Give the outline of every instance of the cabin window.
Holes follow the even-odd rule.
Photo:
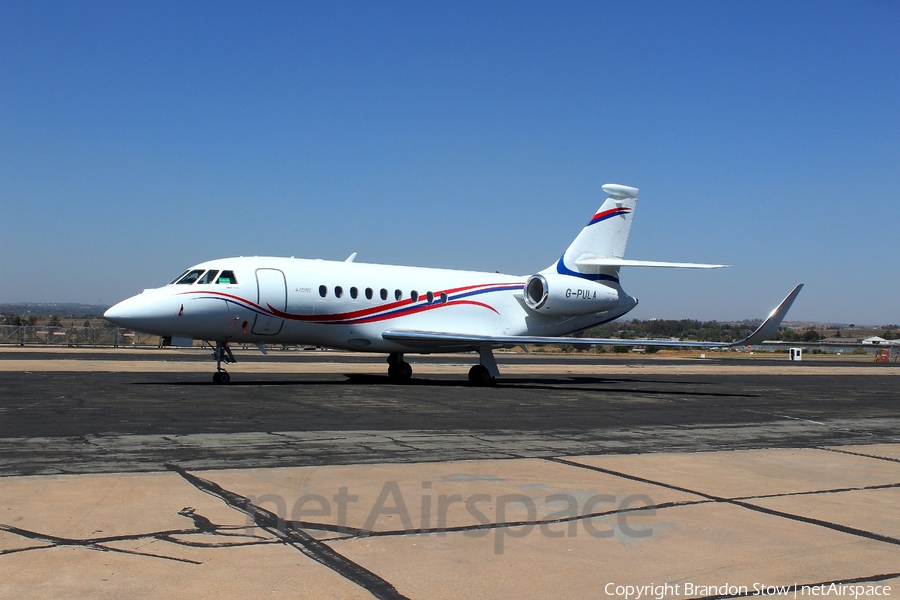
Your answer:
[[[373,297],[373,290],[370,288],[366,288],[365,293],[365,295],[366,299],[371,300]]]
[[[336,286],[334,289],[335,297],[340,299],[343,295],[343,290],[342,286]]]
[[[445,303],[448,301],[448,297],[446,293],[447,292],[441,292],[440,295],[440,301],[441,303]]]
[[[380,291],[380,296],[382,300],[387,300],[388,296],[388,290],[384,288],[383,287]]]
[[[429,304],[434,302],[434,293],[430,291],[426,294],[427,301]]]
[[[210,270],[202,277],[196,282],[199,284],[211,284],[216,282],[216,277],[218,273],[218,270]]]
[[[397,289],[396,288],[394,295],[396,300],[398,301],[402,299],[403,295],[401,290]]]
[[[238,283],[233,271],[229,270],[223,270],[216,281],[217,284],[222,284],[235,285]]]
[[[410,296],[413,302],[417,302],[419,297],[418,292],[414,290],[412,292],[411,290]]]
[[[351,287],[350,290],[350,295],[352,299],[356,299],[358,296],[358,289],[355,287]]]
[[[328,290],[327,286],[323,285],[319,285],[319,295],[323,298],[327,297]]]
[[[196,269],[190,271],[179,280],[178,279],[177,284],[185,285],[189,285],[194,283],[203,274],[204,270],[201,269],[197,270]]]

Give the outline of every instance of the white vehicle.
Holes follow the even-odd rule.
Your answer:
[[[117,325],[159,336],[205,340],[215,345],[216,383],[226,383],[231,379],[221,364],[235,361],[229,343],[255,343],[264,351],[264,344],[304,344],[356,351],[388,353],[389,377],[396,382],[410,379],[412,371],[403,354],[478,351],[480,361],[469,371],[469,380],[476,385],[491,385],[499,372],[492,350],[523,345],[566,344],[577,346],[616,345],[705,348],[757,344],[777,329],[803,285],[798,285],[751,336],[733,343],[606,339],[561,337],[623,316],[639,303],[621,288],[620,267],[720,268],[728,265],[642,261],[623,259],[639,189],[614,183],[602,186],[608,198],[558,260],[549,267],[531,276],[361,263],[354,262],[355,253],[344,262],[272,257],[246,257],[211,260],[190,268],[166,286],[146,290],[109,308],[104,317]]]

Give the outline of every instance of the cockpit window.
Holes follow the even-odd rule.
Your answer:
[[[192,284],[204,273],[204,269],[196,269],[190,271],[180,279],[177,282],[177,284],[186,285]]]
[[[182,277],[188,273],[188,270],[186,270],[183,272],[177,277],[170,282],[169,285],[174,284],[179,281]]]
[[[216,281],[217,284],[229,284],[234,285],[238,283],[233,271],[229,270],[223,270]]]
[[[219,272],[216,270],[207,271],[205,275],[196,282],[199,284],[211,284],[216,282],[216,276]]]

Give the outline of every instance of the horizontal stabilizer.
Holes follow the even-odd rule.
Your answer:
[[[614,257],[599,257],[595,258],[580,258],[574,263],[579,266],[618,267],[644,267],[667,268],[711,269],[729,267],[730,265],[716,264],[688,263],[652,261],[632,260]]]

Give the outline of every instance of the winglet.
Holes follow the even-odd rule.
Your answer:
[[[734,343],[730,346],[757,345],[764,341],[779,328],[784,318],[798,295],[804,284],[802,283],[795,287],[789,295],[774,309],[763,323],[751,334],[747,337]]]
[[[344,262],[350,263],[354,261],[357,255],[357,252],[353,252]]]

